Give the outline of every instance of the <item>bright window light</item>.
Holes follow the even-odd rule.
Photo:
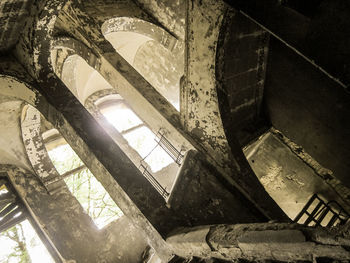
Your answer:
[[[57,147],[49,151],[48,152],[50,158],[59,174],[63,174],[82,165],[83,165],[83,163],[73,150],[68,144],[64,144]]]
[[[118,104],[108,107],[101,109],[101,112],[110,123],[120,132],[122,132],[138,125],[143,123],[141,119],[129,108],[123,103],[118,103]]]
[[[0,236],[0,262],[9,263],[32,262],[34,263],[37,262],[53,263],[55,262],[28,220],[25,220],[20,223],[1,233]]]
[[[76,172],[64,179],[71,193],[75,196],[82,206],[87,214],[91,217],[98,228],[100,229],[122,216],[123,214],[119,207],[115,203],[101,184],[88,169],[83,167],[80,171]],[[67,143],[48,152],[53,163],[57,170],[61,175],[83,165],[83,163],[73,150]]]
[[[141,158],[145,158],[145,162],[150,166],[152,172],[156,172],[174,162],[172,158],[159,146],[155,140],[155,135],[142,121],[126,104],[121,101],[117,101],[114,105],[109,105],[108,107],[104,107],[100,109],[101,112],[104,116],[117,130],[123,134],[123,136],[131,147],[138,152]]]

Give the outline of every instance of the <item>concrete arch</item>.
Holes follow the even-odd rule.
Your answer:
[[[1,136],[0,140],[1,144],[0,152],[2,164],[12,164],[18,167],[24,168],[28,170],[32,168],[23,142],[21,138],[22,131],[20,123],[23,117],[22,110],[23,104],[25,103],[39,109],[44,112],[48,112],[48,105],[46,101],[30,84],[9,75],[2,74],[0,77],[0,104],[1,112],[0,117],[2,125],[0,130]]]
[[[69,89],[81,102],[83,105],[85,100],[90,94],[84,94],[84,91],[86,84],[94,72],[94,69],[98,70],[100,66],[100,57],[95,54],[92,50],[81,42],[71,38],[66,37],[64,38],[56,38],[51,41],[51,60],[56,74],[66,85]]]
[[[138,18],[130,17],[115,17],[104,22],[101,28],[102,33],[106,39],[110,42],[116,51],[139,73],[165,98],[174,106],[179,110],[180,106],[180,90],[179,85],[181,76],[184,74],[184,42],[176,38],[161,27],[152,23]]]
[[[138,18],[130,17],[116,17],[108,20],[104,22],[101,28],[102,34],[106,36],[107,35],[114,32],[132,32],[140,34],[158,42],[166,48],[175,53],[180,52],[184,47],[182,41],[178,41],[175,37],[165,30],[159,26],[147,21]]]

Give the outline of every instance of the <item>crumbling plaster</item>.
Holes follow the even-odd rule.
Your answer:
[[[225,225],[205,226],[188,229],[179,229],[167,238],[168,243],[171,244],[176,254],[188,259],[194,256],[202,258],[219,258],[230,262],[238,260],[246,261],[281,262],[297,262],[302,261],[311,262],[324,259],[329,260],[350,260],[350,254],[347,248],[349,239],[343,236],[347,229],[330,231],[320,228],[307,227],[295,224],[288,224],[264,223],[262,224],[247,224]]]
[[[338,193],[320,176],[302,159],[297,155],[286,145],[277,132],[268,132],[260,138],[250,145],[244,151],[247,158],[255,173],[267,191],[277,203],[292,220],[296,217],[306,204],[311,196],[316,193],[322,198],[327,201],[335,200],[346,208],[350,206],[343,200],[343,196]]]
[[[227,135],[225,133],[220,113],[217,91],[219,86],[216,77],[217,44],[222,22],[229,7],[222,2],[202,1],[193,1],[188,8],[188,22],[187,29],[188,38],[186,42],[186,49],[187,55],[185,66],[185,72],[184,91],[181,98],[181,115],[185,129],[198,144],[204,149],[210,162],[214,164],[223,175],[227,187],[238,189],[250,200],[254,203],[267,215],[273,217],[277,217],[282,220],[286,220],[286,217],[280,209],[268,195],[263,188],[251,169],[234,134],[231,129]],[[229,135],[229,141],[226,139]]]

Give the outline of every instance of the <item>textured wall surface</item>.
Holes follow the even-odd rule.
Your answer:
[[[266,82],[266,108],[273,126],[277,128],[293,141],[304,148],[311,156],[323,166],[333,171],[335,176],[348,186],[350,186],[349,178],[350,168],[350,164],[348,160],[350,157],[350,94],[346,93],[343,88],[328,78],[311,65],[275,40],[272,43],[269,59]]]
[[[8,49],[16,44],[23,25],[27,16],[29,12],[29,8],[32,1],[30,0],[5,0],[0,2],[0,51],[4,51]]]

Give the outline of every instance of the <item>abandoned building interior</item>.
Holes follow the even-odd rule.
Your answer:
[[[350,262],[350,87],[350,1],[343,0],[0,0],[0,262],[141,263],[290,262]]]

